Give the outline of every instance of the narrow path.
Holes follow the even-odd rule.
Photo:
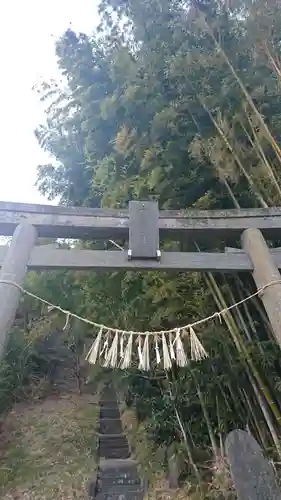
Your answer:
[[[131,454],[126,436],[123,431],[122,427],[120,414],[115,390],[111,386],[107,386],[101,395],[100,404],[100,426],[99,430],[100,434],[99,443],[99,463],[96,483],[91,485],[90,490],[91,498],[98,500],[142,500],[144,496],[144,488],[137,469],[137,462],[130,457]]]

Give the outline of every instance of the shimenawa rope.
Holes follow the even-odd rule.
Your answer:
[[[150,359],[151,351],[154,350],[157,365],[162,361],[165,370],[169,370],[174,360],[179,367],[187,366],[188,360],[183,345],[182,338],[188,336],[190,341],[190,357],[192,360],[199,361],[209,356],[194,331],[194,327],[217,318],[222,322],[225,313],[235,308],[265,291],[268,287],[281,284],[281,280],[275,280],[270,282],[259,288],[256,292],[220,311],[201,319],[183,326],[167,330],[138,332],[124,330],[106,326],[83,317],[62,308],[30,292],[15,282],[10,280],[0,280],[0,284],[4,284],[16,287],[21,293],[29,296],[39,301],[48,306],[48,311],[57,310],[66,315],[66,321],[64,329],[68,326],[71,317],[75,318],[92,326],[98,329],[98,333],[89,352],[86,357],[89,363],[94,364],[101,360],[104,367],[118,367],[122,369],[127,369],[131,364],[133,356],[133,338],[136,337],[137,353],[139,364],[139,369],[144,370],[150,370]]]

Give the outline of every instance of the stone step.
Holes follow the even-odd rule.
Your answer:
[[[114,493],[104,493],[100,492],[95,496],[90,496],[90,499],[101,500],[143,500],[144,496],[144,492],[134,492]]]
[[[102,403],[99,404],[100,409],[104,409],[115,410],[120,411],[117,402],[113,403],[114,402],[108,402],[104,404]]]
[[[100,422],[99,432],[102,434],[121,434],[123,431],[122,424],[120,418],[116,419],[102,419]]]
[[[115,402],[113,403],[118,403],[117,397],[116,394],[108,394],[105,398],[105,396],[100,398],[100,403],[107,403],[113,401]]]
[[[113,401],[114,403],[118,403],[116,394],[111,394],[110,396],[110,394],[106,397],[100,398],[100,403],[109,403]]]
[[[108,404],[112,403],[117,404],[119,403],[117,399],[116,394],[115,396],[111,396],[110,398],[110,396],[105,398],[100,398],[99,400],[100,404],[105,405],[103,404]]]
[[[100,420],[107,419],[111,419],[109,418],[116,419],[120,419],[120,413],[118,408],[100,408]]]
[[[108,489],[109,490],[104,490],[104,493],[117,492],[115,493],[132,492],[143,492],[143,488],[141,487],[132,486],[122,485],[113,485],[113,486]]]
[[[99,440],[99,445],[101,446],[116,447],[120,446],[121,447],[128,445],[128,442],[126,437],[125,434],[121,433],[122,434],[108,434],[100,435]]]
[[[106,459],[115,458],[129,458],[130,456],[130,450],[128,446],[123,446],[125,447],[99,447],[99,453],[100,457],[102,457]]]
[[[118,404],[119,403],[116,396],[117,395],[109,397],[104,398],[100,398],[100,402],[101,404],[112,403]]]
[[[118,476],[114,475],[108,476],[100,476],[100,471],[98,471],[96,483],[91,483],[90,487],[90,491],[93,497],[100,493],[105,494],[105,493],[119,491],[120,489],[125,487],[127,490],[143,490],[144,488],[143,483],[137,473],[136,467],[134,467],[134,476],[131,475],[131,467],[129,467],[129,473],[121,474]]]
[[[119,459],[117,458],[125,459],[130,457],[130,451],[128,445],[122,448],[106,448],[100,447],[99,449],[99,453],[100,457],[107,459],[115,459],[113,458]]]
[[[101,394],[99,399],[101,400],[99,401],[105,401],[112,400],[116,401],[118,398],[116,392],[108,392],[104,394]]]
[[[122,490],[116,491],[117,486],[113,491],[102,493],[104,492],[99,492],[95,498],[97,500],[142,500],[144,496],[144,491],[141,489],[128,489],[128,487],[123,487]]]
[[[129,479],[138,479],[139,475],[138,471],[136,467],[122,467],[118,468],[107,469],[103,471],[99,470],[98,474],[101,479],[113,480],[118,477],[118,478],[121,477]]]
[[[111,439],[115,438],[120,440],[120,435],[120,433],[107,433],[106,435],[102,436],[103,438],[107,437],[109,438],[113,438]],[[122,435],[127,439],[126,435],[124,432],[122,433],[121,434]],[[119,420],[115,419],[111,419],[115,421],[115,422]]]
[[[107,392],[103,392],[100,396],[100,400],[102,401],[103,400],[114,399],[114,401],[117,397],[117,395],[115,391],[105,391]]]
[[[104,445],[99,446],[99,453],[101,457],[108,458],[119,458],[118,453],[119,450],[120,454],[120,458],[128,458],[130,455],[129,451],[130,451],[128,446],[129,445],[125,444],[121,446],[102,446]]]
[[[117,399],[110,399],[108,400],[101,400],[99,401],[100,405],[100,407],[119,407],[119,401],[118,403]]]
[[[101,436],[99,439],[99,448],[106,449],[115,449],[119,448],[122,449],[126,447],[128,447],[128,441],[124,438],[122,434],[120,435],[119,436],[123,439],[119,440],[106,440],[106,436],[107,435],[102,436],[105,438],[105,441]]]
[[[115,476],[109,477],[105,476],[100,476],[98,479],[98,486],[100,491],[105,491],[113,487],[114,486],[126,486],[124,485],[131,486],[141,486],[141,481],[139,477],[140,476],[133,477],[129,477],[125,474],[126,475]]]
[[[137,470],[138,463],[137,461],[131,458],[127,459],[101,459],[99,463],[99,470],[105,472],[109,473],[120,470],[123,468],[129,469],[133,469],[136,468]]]
[[[118,402],[113,402],[111,401],[105,404],[99,402],[92,400],[94,401],[89,401],[89,404],[96,406],[99,408],[119,409],[119,405]]]

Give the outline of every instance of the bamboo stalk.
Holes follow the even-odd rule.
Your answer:
[[[252,301],[251,301],[255,308],[259,314],[266,329],[267,330],[269,339],[275,340],[271,325],[265,312],[262,305],[257,297],[253,297]],[[240,283],[241,289],[244,289],[245,293],[249,296],[251,294],[248,288],[247,289],[238,276],[237,278],[237,282]]]
[[[251,418],[253,419],[259,438],[262,445],[264,449],[267,449],[267,443],[265,439],[264,434],[261,428],[260,429],[260,425],[256,416],[256,411],[253,407],[252,403],[246,391],[244,390],[243,389],[244,397],[247,403],[251,414]]]
[[[270,414],[265,404],[258,388],[255,382],[251,376],[251,374],[249,374],[250,379],[256,396],[260,406],[266,422],[270,431],[271,435],[277,451],[280,459],[281,457],[281,447],[279,438],[277,434]]]
[[[189,444],[183,423],[176,405],[174,396],[172,392],[171,386],[167,373],[166,374],[166,378],[168,385],[168,389],[172,403],[173,403],[174,412],[179,426],[185,446],[189,462],[194,472],[196,478],[201,489],[202,481],[201,476],[199,472],[199,470],[196,464],[193,459],[191,448]]]
[[[231,153],[237,165],[242,173],[246,179],[254,194],[260,203],[263,208],[268,208],[268,205],[257,188],[253,180],[244,167],[240,159],[221,128],[204,102],[204,100],[197,93],[197,97],[216,129],[227,148]]]
[[[242,354],[245,360],[252,372],[259,386],[259,388],[263,394],[276,419],[277,424],[281,426],[281,415],[278,407],[271,394],[269,389],[268,389],[260,376],[258,371],[255,366],[245,346],[235,322],[230,312],[229,311],[224,315],[224,319],[238,351]],[[217,285],[212,273],[207,273],[208,281],[209,285],[214,294],[214,297],[217,303],[220,308],[226,308],[227,306],[225,301],[218,286]]]
[[[254,113],[257,117],[262,127],[265,132],[267,138],[272,146],[272,147],[275,152],[278,159],[281,164],[281,150],[278,145],[276,141],[270,132],[269,129],[262,116],[255,105],[253,100],[246,88],[229,59],[224,50],[220,42],[218,42],[214,35],[213,31],[206,21],[205,19],[204,19],[208,32],[214,42],[215,46],[217,50],[222,56],[224,61],[227,65],[238,84],[247,101],[252,109]]]
[[[250,117],[249,117],[245,106],[244,108],[245,114],[253,135],[256,141],[254,142],[242,121],[239,118],[239,123],[245,134],[252,147],[253,152],[254,151],[261,162],[266,168],[270,178],[271,178],[272,182],[276,189],[281,199],[281,189],[278,182],[276,178],[277,175],[274,169],[270,164],[261,145],[258,137],[251,121]]]

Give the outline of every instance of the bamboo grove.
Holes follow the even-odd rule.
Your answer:
[[[37,126],[36,135],[40,146],[54,157],[55,162],[38,166],[38,189],[51,199],[59,198],[62,204],[124,208],[131,199],[157,199],[161,209],[270,207],[281,205],[281,70],[280,57],[281,9],[278,0],[199,0],[195,1],[163,0],[101,0],[99,7],[100,21],[90,36],[67,30],[56,43],[57,65],[62,74],[61,82],[46,82],[36,90],[46,109],[46,122]],[[154,366],[148,379],[134,368],[122,376],[128,404],[135,407],[140,420],[145,421],[154,444],[167,446],[173,443],[185,454],[190,473],[201,482],[203,475],[198,454],[205,453],[210,463],[217,463],[224,455],[224,440],[227,433],[237,427],[250,430],[265,450],[278,462],[281,458],[281,374],[280,351],[274,340],[269,322],[259,299],[256,298],[227,314],[225,324],[207,324],[199,334],[210,355],[209,359],[166,374]],[[63,306],[115,327],[141,329],[149,323],[149,328],[167,328],[219,310],[244,297],[254,289],[251,277],[243,275],[142,273],[118,272],[102,274],[68,273],[31,274],[28,278],[28,287],[48,299],[54,299]],[[24,335],[23,343],[33,336],[41,341],[52,326],[47,318],[38,320],[38,310]],[[200,248],[196,241],[176,244],[183,250],[223,249],[228,241],[218,241]],[[68,335],[76,335],[74,344],[82,353],[84,337],[92,334],[76,326]],[[82,245],[93,248],[104,248],[112,244],[91,241]],[[32,306],[27,298],[21,305],[24,314]]]

